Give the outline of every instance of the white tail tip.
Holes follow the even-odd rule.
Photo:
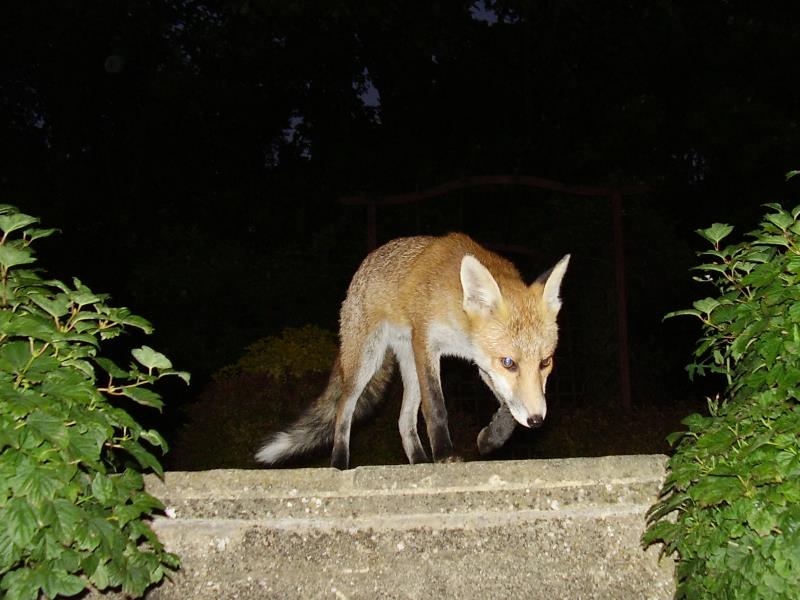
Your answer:
[[[281,432],[274,435],[271,440],[260,449],[255,456],[256,460],[262,463],[269,464],[273,464],[284,459],[286,455],[292,448],[291,438],[289,434],[285,432]]]

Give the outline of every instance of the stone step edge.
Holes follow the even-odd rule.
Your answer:
[[[646,507],[640,504],[620,504],[610,508],[577,508],[546,510],[527,509],[506,512],[486,511],[475,511],[460,513],[425,513],[326,518],[322,517],[301,518],[289,517],[249,519],[221,518],[181,518],[157,517],[152,523],[158,532],[185,529],[196,536],[202,533],[216,538],[219,531],[243,531],[254,528],[278,530],[285,532],[308,533],[312,532],[397,531],[424,529],[433,531],[456,530],[474,530],[532,523],[545,520],[579,520],[584,521],[634,518],[641,521],[644,529]]]

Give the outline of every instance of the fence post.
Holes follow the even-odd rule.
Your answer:
[[[627,293],[625,277],[625,262],[623,228],[622,195],[619,190],[613,190],[611,198],[613,217],[613,228],[615,259],[616,293],[617,299],[617,317],[619,352],[619,369],[622,405],[625,410],[629,411],[632,406],[627,312]]]

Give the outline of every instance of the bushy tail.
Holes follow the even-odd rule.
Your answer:
[[[328,383],[324,391],[306,411],[287,430],[270,435],[255,456],[257,461],[269,465],[280,463],[294,456],[304,454],[322,447],[332,447],[333,441],[337,405],[342,393],[343,375],[339,357],[337,354]],[[395,361],[390,351],[387,351],[382,364],[369,382],[357,403],[354,415],[354,421],[366,418],[374,412],[393,373]]]

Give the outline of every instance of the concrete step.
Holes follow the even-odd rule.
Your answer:
[[[168,472],[164,481],[149,477],[147,490],[164,501],[172,518],[157,519],[152,525],[169,549],[182,555],[184,567],[174,580],[149,593],[149,598],[543,598],[671,598],[674,592],[672,560],[658,560],[658,548],[642,551],[639,540],[644,528],[644,514],[657,496],[663,478],[666,456],[618,456],[599,458],[361,467],[345,472],[328,469]]]

